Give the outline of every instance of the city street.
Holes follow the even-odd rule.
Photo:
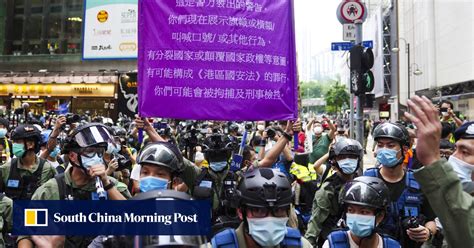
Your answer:
[[[261,247],[346,248],[474,248],[474,0],[45,0],[0,0],[0,247],[102,247],[106,248],[181,247],[256,248]],[[377,146],[377,158],[374,153],[375,138]]]

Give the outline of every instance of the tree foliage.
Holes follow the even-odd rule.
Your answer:
[[[326,112],[335,114],[339,113],[344,105],[347,106],[349,105],[350,97],[345,85],[343,85],[338,82],[336,82],[336,84],[328,90],[329,91],[325,94],[326,108]]]
[[[300,94],[300,95],[302,99],[313,98],[321,98],[324,93],[323,86],[321,83],[317,82],[300,82],[300,88],[299,86]]]

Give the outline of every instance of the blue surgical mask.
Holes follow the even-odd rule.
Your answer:
[[[100,164],[104,164],[102,157],[100,157],[96,152],[92,157],[88,157],[81,155],[81,159],[82,165],[84,168],[88,168],[92,166]]]
[[[119,148],[115,147],[117,146],[111,143],[108,143],[108,145],[106,153],[111,154],[115,154],[119,152]]]
[[[14,155],[18,158],[22,158],[26,151],[25,149],[25,145],[24,144],[14,143],[12,145],[12,151]]]
[[[8,130],[4,128],[0,128],[0,138],[4,138],[6,135],[7,131]]]
[[[158,190],[167,189],[168,184],[168,180],[166,179],[161,178],[152,176],[148,176],[140,179],[139,186],[141,192],[146,192],[154,190]]]
[[[474,170],[474,165],[472,165],[454,156],[450,156],[448,160],[452,167],[454,171],[455,171],[462,183],[467,182],[471,183],[472,181],[471,177],[472,173]]]
[[[218,172],[222,171],[223,170],[227,167],[227,161],[223,161],[219,162],[211,162],[209,165],[209,166],[213,171]]]
[[[381,148],[377,150],[377,159],[379,163],[386,167],[387,167],[391,168],[396,166],[402,162],[400,158],[399,160],[397,157],[398,152],[402,150],[401,149],[397,151],[392,149],[385,148]]]
[[[53,151],[50,152],[49,156],[53,158],[55,158],[58,154],[60,152],[60,148],[57,146],[56,146]]]
[[[370,236],[372,234],[375,227],[375,216],[352,214],[347,213],[346,216],[346,223],[352,233],[358,237],[362,238]]]
[[[358,160],[356,159],[352,159],[349,158],[345,159],[337,161],[338,164],[343,173],[347,175],[352,174],[356,171],[358,163]]]
[[[286,225],[288,221],[288,217],[281,218],[277,217],[265,217],[263,218],[249,218],[247,219],[249,227],[249,233],[252,237],[259,245],[263,246],[276,246],[282,242],[287,232],[287,228]]]

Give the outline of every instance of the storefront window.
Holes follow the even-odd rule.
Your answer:
[[[26,36],[27,39],[38,39],[38,41],[41,37],[42,23],[42,17],[40,16],[31,16],[27,25],[27,29]]]
[[[49,28],[48,38],[58,38],[60,37],[61,27],[61,20],[59,15],[50,15],[48,20]]]
[[[23,6],[24,4],[24,0],[15,0],[14,3],[15,7]]]
[[[84,0],[48,0],[48,6],[44,7],[45,0],[15,0],[13,5],[14,11],[14,16],[11,22],[14,27],[8,35],[13,41],[10,45],[9,54],[15,55],[26,54],[36,54],[45,53],[50,54],[67,53],[76,54],[81,52],[81,37],[83,21],[83,10]],[[44,12],[48,10],[50,15],[45,19]],[[48,29],[43,31],[43,24]],[[25,17],[24,12],[31,14]],[[0,36],[2,36],[2,31],[0,25]],[[42,40],[49,42],[43,43],[39,42]]]
[[[12,29],[13,31],[13,39],[16,40],[22,40],[23,26],[23,19],[17,18],[16,17],[13,21],[13,26],[16,27]]]
[[[82,24],[82,16],[83,15],[70,13],[66,19],[66,27],[65,38],[69,40],[70,39],[79,39],[81,38]]]
[[[67,10],[70,11],[77,11],[82,12],[83,2],[82,0],[67,0]]]

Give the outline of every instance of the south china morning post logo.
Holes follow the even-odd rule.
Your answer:
[[[13,227],[12,234],[17,235],[141,235],[208,235],[211,230],[210,202],[205,201],[140,201],[139,205],[134,200],[126,201],[22,201],[18,200],[13,203]]]
[[[154,213],[145,215],[133,213],[112,214],[99,212],[93,212],[88,214],[82,213],[71,215],[64,215],[60,213],[53,213],[53,222],[56,223],[151,223],[162,224],[168,226],[173,224],[182,223],[199,223],[198,214],[185,215],[180,213],[176,213],[165,215]]]
[[[27,227],[47,227],[48,225],[48,209],[24,209],[24,226]]]

